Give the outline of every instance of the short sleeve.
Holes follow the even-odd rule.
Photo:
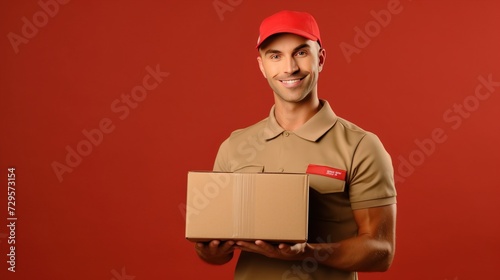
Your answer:
[[[230,168],[228,156],[229,142],[229,138],[228,138],[220,145],[215,161],[213,169],[213,171],[215,171],[230,172]]]
[[[387,205],[396,203],[396,191],[394,181],[394,173],[391,158],[376,135],[368,132],[360,141],[354,152],[352,164],[353,164],[350,174],[349,191],[351,206],[353,210]]]

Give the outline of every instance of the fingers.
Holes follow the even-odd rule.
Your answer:
[[[261,240],[256,240],[255,243],[258,246],[263,250],[264,250],[270,253],[276,253],[276,247],[272,245],[269,243],[265,242]]]
[[[242,241],[237,241],[236,244],[241,250],[259,252],[263,252],[265,247],[265,242],[258,240],[254,242]]]
[[[299,254],[304,252],[305,251],[305,247],[307,243],[298,243],[291,246],[289,246],[289,251],[292,253]]]
[[[228,241],[224,242],[217,240],[213,240],[207,243],[203,243],[199,242],[195,244],[196,251],[200,257],[204,260],[209,263],[216,264],[222,264],[226,263],[231,260],[233,256],[234,246],[234,241]]]
[[[290,246],[288,244],[280,243],[278,246],[278,247],[280,250],[284,250],[289,249]]]
[[[208,245],[208,248],[210,255],[218,255],[219,247],[220,241],[216,240],[212,240]]]
[[[209,247],[210,253],[214,255],[217,254],[226,254],[231,252],[234,251],[234,246],[233,248],[234,242],[235,241],[227,241],[222,243],[218,240],[214,240],[209,243]]]
[[[305,247],[307,243],[300,243],[292,245],[283,243],[276,245],[261,240],[257,240],[253,242],[243,241],[232,241],[232,240],[223,242],[219,240],[213,240],[208,243],[196,243],[196,249],[203,255],[210,257],[215,257],[229,254],[233,252],[236,247],[244,251],[261,254],[272,258],[293,259],[300,257],[305,251]]]
[[[221,247],[222,250],[225,251],[234,251],[234,248],[235,242],[230,240],[231,241],[228,241],[224,242],[224,243]]]
[[[237,247],[243,251],[251,252],[261,254],[266,256],[275,258],[279,257],[279,253],[278,248],[268,243],[261,240],[258,240],[254,242],[250,242],[240,241],[236,242]]]
[[[281,254],[288,257],[293,257],[291,258],[297,257],[305,253],[306,249],[307,243],[299,243],[292,245],[282,243],[278,245],[278,248]]]
[[[230,241],[222,242],[218,240],[213,240],[208,243],[209,244],[205,243],[199,242],[195,244],[196,250],[197,250],[206,255],[217,255],[230,253],[235,250],[234,249],[234,241]]]

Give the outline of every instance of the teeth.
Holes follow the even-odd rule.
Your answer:
[[[295,79],[297,80],[282,80],[283,83],[290,84],[300,81],[300,79]]]

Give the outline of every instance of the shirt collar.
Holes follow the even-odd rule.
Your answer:
[[[304,124],[299,128],[292,132],[302,138],[311,141],[316,141],[328,131],[337,121],[337,117],[326,100],[320,100],[321,104],[323,105],[319,111],[311,118]],[[278,123],[275,117],[274,111],[275,107],[274,105],[271,109],[270,114],[268,119],[264,136],[267,141],[274,138],[281,134],[284,130]]]

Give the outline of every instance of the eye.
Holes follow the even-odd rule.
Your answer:
[[[303,50],[298,50],[300,51],[297,51],[295,55],[301,57],[306,56],[307,54],[307,52]]]
[[[270,57],[271,60],[278,60],[280,58],[279,54],[271,54]]]

